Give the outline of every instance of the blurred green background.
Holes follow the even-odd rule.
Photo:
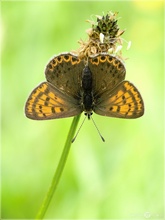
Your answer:
[[[118,11],[121,18],[118,22],[121,29],[127,29],[122,38],[133,41],[130,50],[126,51],[127,44],[124,44],[123,55],[129,58],[126,62],[127,75],[126,79],[134,83],[141,93],[145,104],[145,115],[137,120],[127,120],[102,117],[94,114],[93,117],[106,142],[102,142],[92,122],[86,121],[71,149],[60,183],[44,218],[66,218],[70,219],[91,218],[113,219],[117,218],[128,219],[143,219],[149,217],[163,219],[163,166],[164,104],[164,94],[163,35],[163,1],[154,1],[150,2],[138,1],[47,1],[7,2],[3,1],[1,5],[1,25],[2,65],[2,189],[2,219],[27,219],[34,218],[49,187],[58,163],[72,120],[71,118],[48,121],[35,121],[27,119],[24,114],[24,106],[29,94],[40,82],[45,81],[44,69],[48,61],[55,55],[75,49],[79,47],[77,42],[80,38],[87,39],[86,29],[90,28],[90,24],[84,21],[88,19],[95,19],[95,15],[102,15],[102,12]],[[79,126],[84,118],[82,114]]]

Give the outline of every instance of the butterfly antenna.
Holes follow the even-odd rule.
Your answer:
[[[87,117],[85,117],[77,132],[75,136],[72,140],[71,143],[73,143],[78,135],[82,126],[84,123]]]
[[[103,142],[105,142],[105,140],[101,134],[95,122],[92,117],[92,116],[89,117],[92,119],[93,123],[97,130]]]

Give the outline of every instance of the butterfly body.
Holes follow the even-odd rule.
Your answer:
[[[84,111],[89,118],[93,111],[97,114],[105,116],[123,118],[136,118],[142,116],[144,112],[144,106],[142,98],[136,87],[128,81],[124,81],[126,72],[125,67],[122,61],[115,57],[106,53],[88,57],[87,62],[70,53],[66,53],[55,57],[49,62],[45,70],[45,74],[47,81],[42,83],[32,91],[26,103],[25,110],[26,116],[32,119],[39,120],[43,120],[61,118],[76,116]]]
[[[88,66],[85,66],[84,70],[83,68],[82,77],[82,83],[83,99],[83,108],[85,112],[87,112],[88,115],[90,115],[93,109],[93,102],[92,85],[92,74]]]

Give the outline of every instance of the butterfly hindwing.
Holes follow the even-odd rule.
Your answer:
[[[119,59],[111,55],[107,54],[100,54],[95,56],[89,57],[88,64],[90,69],[92,73],[92,85],[93,93],[94,97],[98,97],[103,95],[101,94],[107,92],[105,91],[110,91],[115,87],[121,82],[124,80],[126,72],[124,65]]]
[[[70,53],[64,53],[62,54],[54,57],[48,64],[45,70],[45,74],[47,81],[64,92],[64,93],[74,97],[76,98],[79,96],[81,84],[82,76],[82,71],[84,68],[84,61],[77,57],[77,56]]]

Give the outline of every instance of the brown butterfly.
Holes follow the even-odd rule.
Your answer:
[[[93,111],[97,114],[110,117],[125,118],[138,118],[144,114],[144,106],[142,98],[136,87],[128,81],[124,81],[126,72],[123,62],[114,56],[107,54],[99,54],[88,58],[87,62],[70,53],[66,53],[55,57],[48,63],[45,72],[47,82],[43,82],[32,91],[26,103],[25,109],[25,113],[28,118],[36,120],[42,120],[62,118],[74,116],[78,115],[84,111],[89,119]]]

